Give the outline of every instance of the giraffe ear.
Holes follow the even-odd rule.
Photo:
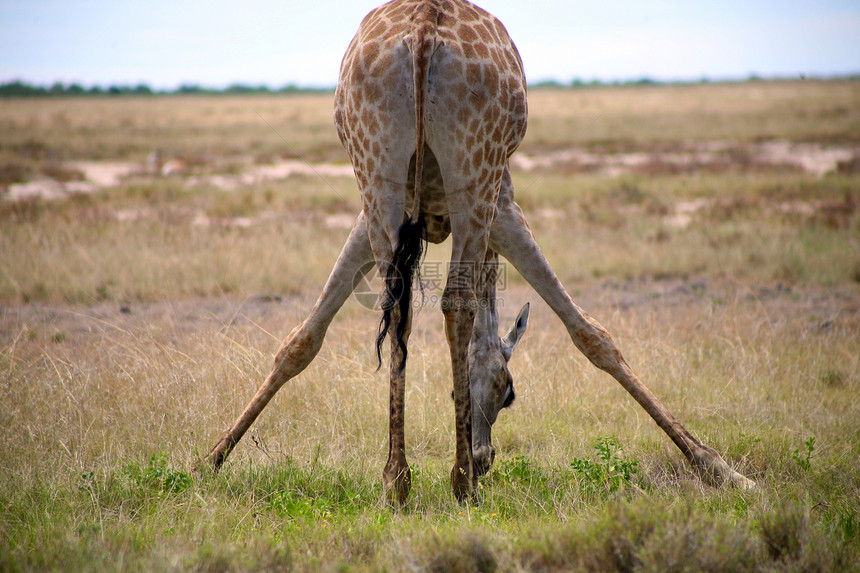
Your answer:
[[[513,326],[501,341],[501,348],[506,360],[510,360],[511,355],[522,337],[527,327],[529,314],[529,303],[526,303],[520,311]]]

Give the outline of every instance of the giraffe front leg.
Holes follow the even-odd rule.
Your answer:
[[[403,361],[403,353],[396,336],[392,335],[390,339],[390,400],[389,423],[389,455],[383,471],[383,486],[390,503],[400,506],[405,505],[411,488],[411,472],[405,454],[405,365]],[[411,328],[412,311],[403,318],[405,322],[402,337],[403,342],[407,343]],[[392,322],[395,327],[401,319],[399,307],[395,304],[392,313]],[[412,293],[404,293],[403,296],[408,296]]]
[[[713,485],[729,484],[746,489],[754,488],[756,483],[732,469],[713,449],[699,443],[638,378],[626,362],[611,336],[600,323],[577,306],[564,289],[539,249],[518,205],[513,202],[509,175],[502,193],[508,197],[500,203],[490,236],[491,247],[507,259],[549,305],[564,323],[573,342],[593,364],[610,374],[623,386],[679,448],[702,479]]]
[[[452,263],[442,301],[442,306],[445,322],[445,330],[451,356],[455,415],[455,462],[451,475],[451,486],[457,500],[463,502],[473,497],[477,487],[477,473],[475,472],[472,447],[472,426],[471,393],[468,364],[468,352],[477,306],[477,299],[474,287],[475,263],[471,262]]]
[[[210,452],[206,459],[215,469],[219,468],[244,434],[282,386],[308,366],[320,349],[328,327],[335,315],[356,287],[357,283],[373,266],[373,257],[368,236],[365,214],[361,213],[357,218],[349,237],[321,294],[307,318],[290,332],[281,345],[277,353],[272,371],[236,421]]]

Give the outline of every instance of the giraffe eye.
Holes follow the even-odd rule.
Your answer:
[[[512,377],[508,373],[507,379],[507,383],[503,400],[502,408],[510,407],[516,398],[513,386],[513,382]]]

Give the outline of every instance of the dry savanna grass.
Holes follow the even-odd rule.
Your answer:
[[[544,163],[513,165],[518,196],[542,248],[573,297],[611,331],[635,371],[691,431],[760,485],[754,492],[709,488],[695,477],[677,450],[625,392],[577,353],[558,319],[510,267],[500,285],[502,325],[507,327],[525,301],[532,302],[529,330],[511,362],[518,397],[493,428],[498,457],[473,506],[456,504],[447,484],[454,448],[449,366],[435,284],[427,285],[428,306],[417,314],[407,374],[407,454],[414,471],[412,497],[404,510],[392,510],[383,500],[380,474],[387,452],[387,385],[372,351],[379,316],[351,298],[339,314],[317,359],[275,398],[217,475],[190,471],[249,400],[267,373],[280,340],[311,308],[360,207],[354,180],[320,165],[346,161],[330,123],[331,96],[139,98],[5,101],[0,106],[0,158],[5,196],[0,199],[0,461],[0,570],[417,570],[421,571],[856,570],[860,551],[860,353],[860,176],[857,171],[860,100],[857,82],[754,83],[536,91],[531,96],[531,128],[522,155]],[[137,165],[113,183],[52,198],[10,199],[21,181],[54,181],[72,191],[87,178],[75,165],[94,161]],[[146,171],[146,157],[156,147],[187,165],[181,172],[159,175]],[[318,171],[264,177],[247,175],[297,159]],[[448,255],[446,245],[431,248],[424,264],[428,284]]]

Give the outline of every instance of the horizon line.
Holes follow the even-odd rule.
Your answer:
[[[51,82],[36,82],[16,77],[0,79],[0,88],[18,86],[38,92],[56,93],[61,88],[65,93],[71,88],[78,88],[75,93],[110,93],[112,89],[125,93],[142,90],[153,95],[204,92],[218,93],[229,92],[237,93],[272,92],[330,92],[336,89],[337,84],[305,84],[289,81],[272,88],[272,83],[237,81],[219,84],[211,84],[204,82],[185,81],[170,87],[154,86],[155,82],[143,80],[128,82],[90,82],[59,80]],[[611,79],[573,77],[565,81],[554,78],[543,78],[527,82],[529,88],[557,87],[561,88],[624,85],[662,85],[724,83],[739,83],[751,81],[832,81],[860,79],[860,70],[851,72],[815,74],[760,74],[752,71],[745,75],[708,76],[663,78],[647,74]]]

